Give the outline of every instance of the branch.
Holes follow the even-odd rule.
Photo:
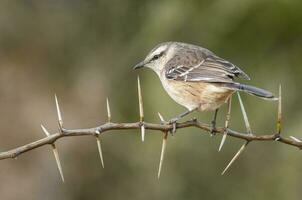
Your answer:
[[[85,129],[69,129],[63,128],[63,121],[57,97],[55,95],[55,99],[58,117],[59,132],[52,134],[49,133],[43,125],[42,129],[46,136],[44,138],[14,149],[6,151],[0,153],[0,160],[17,157],[24,153],[43,146],[48,145],[52,147],[58,167],[62,180],[64,180],[63,174],[58,152],[55,143],[58,140],[65,137],[84,136],[92,136],[96,138],[98,150],[100,155],[101,163],[104,168],[104,165],[101,147],[101,135],[112,130],[121,130],[136,129],[141,130],[142,138],[144,141],[145,129],[157,131],[159,133],[163,133],[163,143],[160,160],[158,175],[159,178],[160,174],[165,150],[168,137],[168,133],[173,131],[173,125],[164,121],[163,117],[159,113],[160,123],[150,123],[144,121],[143,106],[143,102],[139,78],[138,80],[138,86],[140,118],[140,122],[126,123],[116,123],[112,122],[110,107],[108,97],[107,100],[107,122],[97,127]],[[278,111],[277,120],[277,128],[276,133],[268,133],[256,134],[252,133],[246,112],[238,92],[238,96],[246,127],[246,133],[242,133],[228,128],[228,125],[230,117],[228,115],[225,127],[219,127],[215,129],[215,132],[223,136],[223,145],[226,135],[232,137],[239,139],[246,141],[245,142],[225,169],[222,174],[223,174],[245,149],[247,145],[254,141],[274,141],[302,149],[302,141],[290,135],[290,138],[286,138],[281,135],[282,107],[281,106],[281,85],[279,91]],[[176,124],[176,130],[194,127],[203,130],[203,133],[210,133],[212,129],[210,124],[203,123],[195,119]],[[230,104],[228,113],[230,115]],[[220,145],[220,150],[222,146]]]
[[[11,158],[15,158],[20,155],[28,151],[41,147],[41,146],[54,144],[56,140],[64,137],[83,136],[94,136],[98,135],[98,130],[102,134],[108,131],[112,130],[116,130],[141,129],[141,122],[135,122],[133,123],[106,123],[100,126],[94,128],[84,129],[63,129],[61,133],[56,133],[49,136],[25,145],[16,148],[11,150],[0,153],[0,160]],[[276,141],[302,149],[302,142],[294,139],[284,138],[276,133],[269,134],[253,135],[249,135],[245,133],[241,133],[227,128],[227,135],[236,138],[251,142],[252,141]],[[210,129],[211,125],[202,123],[195,120],[190,120],[188,121],[177,124],[176,129],[182,129],[190,127],[196,127],[207,132],[204,133],[210,133]],[[172,131],[173,128],[172,125],[166,124],[160,124],[144,122],[145,129],[150,130],[155,130],[163,132],[167,132]],[[219,134],[223,134],[225,129],[219,126],[215,132]]]

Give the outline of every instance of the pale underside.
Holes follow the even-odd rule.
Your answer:
[[[164,78],[161,80],[164,88],[172,99],[176,101],[179,104],[185,107],[189,110],[197,109],[200,111],[212,111],[218,108],[227,101],[230,96],[234,93],[234,91],[224,87],[220,87],[219,83],[195,82],[185,82],[173,80],[168,79]]]

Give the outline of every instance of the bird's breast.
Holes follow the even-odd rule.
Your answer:
[[[170,80],[165,78],[161,80],[164,88],[172,99],[176,101],[179,104],[185,107],[190,110],[197,108],[201,111],[210,111],[219,108],[222,104],[226,102],[228,98],[232,95],[234,91],[221,86],[217,83],[195,82],[186,82],[182,81]]]

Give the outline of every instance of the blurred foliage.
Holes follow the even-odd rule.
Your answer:
[[[25,1],[3,0],[0,5],[0,150],[5,150],[44,137],[38,125],[42,122],[54,132],[56,127],[53,93],[58,93],[66,126],[72,128],[95,126],[105,121],[105,98],[109,96],[114,121],[137,121],[138,117],[136,78],[137,72],[132,71],[132,66],[141,60],[152,47],[163,41],[181,41],[196,44],[207,48],[239,66],[252,77],[251,84],[276,92],[280,83],[283,87],[285,135],[299,135],[302,131],[300,120],[302,115],[301,107],[302,39],[302,2],[298,0],[203,0],[175,0],[147,1],[117,0],[87,1],[79,0]],[[101,169],[94,138],[69,138],[58,142],[66,183],[62,185],[49,147],[44,147],[21,156],[18,160],[1,160],[0,173],[2,178],[0,190],[2,199],[189,199],[301,199],[301,152],[288,146],[271,143],[252,143],[224,177],[219,175],[243,141],[228,138],[222,152],[217,153],[220,136],[211,138],[195,129],[186,129],[178,132],[169,140],[161,179],[157,180],[156,176],[160,152],[161,134],[147,134],[145,143],[141,144],[139,131],[128,131],[129,134],[104,134],[103,139],[105,169]],[[185,110],[171,100],[163,90],[155,74],[147,70],[139,72],[141,76],[147,121],[158,121],[156,114],[159,110],[167,119]],[[243,94],[253,131],[259,133],[269,133],[275,130],[277,106],[274,102],[268,102]],[[243,122],[237,100],[234,100],[231,127],[240,131],[244,130]],[[206,122],[210,120],[212,112],[193,115]],[[219,115],[220,125],[224,118],[225,108]]]

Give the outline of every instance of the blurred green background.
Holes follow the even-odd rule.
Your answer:
[[[163,89],[155,74],[149,70],[133,71],[132,66],[142,59],[157,44],[164,41],[181,41],[203,46],[239,66],[252,77],[248,83],[277,93],[279,84],[283,86],[284,137],[292,135],[302,139],[301,80],[302,66],[302,2],[298,0],[277,0],[273,1],[251,0],[165,0],[157,1],[105,0],[101,1],[65,0],[22,1],[2,0],[0,7],[0,150],[6,150],[45,137],[39,127],[42,122],[51,132],[57,131],[57,126],[54,99],[54,92],[58,95],[66,128],[83,128],[97,126],[106,120],[106,97],[110,98],[114,122],[133,122],[138,120],[137,73],[141,75],[146,121],[158,122],[157,114],[159,110],[167,120],[183,111],[182,107],[173,102]],[[222,152],[217,152],[221,136],[211,137],[200,130],[192,128],[178,131],[174,137],[169,138],[161,179],[157,181],[157,172],[162,136],[147,130],[146,141],[141,143],[139,130],[133,130],[124,135],[119,131],[108,132],[102,137],[105,169],[101,168],[94,137],[65,138],[57,142],[66,182],[62,184],[50,147],[46,146],[27,153],[15,160],[4,160],[0,162],[0,199],[132,199],[189,199],[258,199],[301,199],[301,186],[302,156],[300,151],[292,147],[274,142],[253,142],[226,174],[221,176],[221,172],[244,141],[228,138]],[[242,93],[253,131],[260,134],[274,133],[276,125],[277,105]],[[237,99],[234,97],[231,124],[231,128],[240,131],[244,131],[244,125]],[[212,113],[194,114],[203,122],[209,122]],[[223,125],[225,105],[219,116],[219,125]]]

